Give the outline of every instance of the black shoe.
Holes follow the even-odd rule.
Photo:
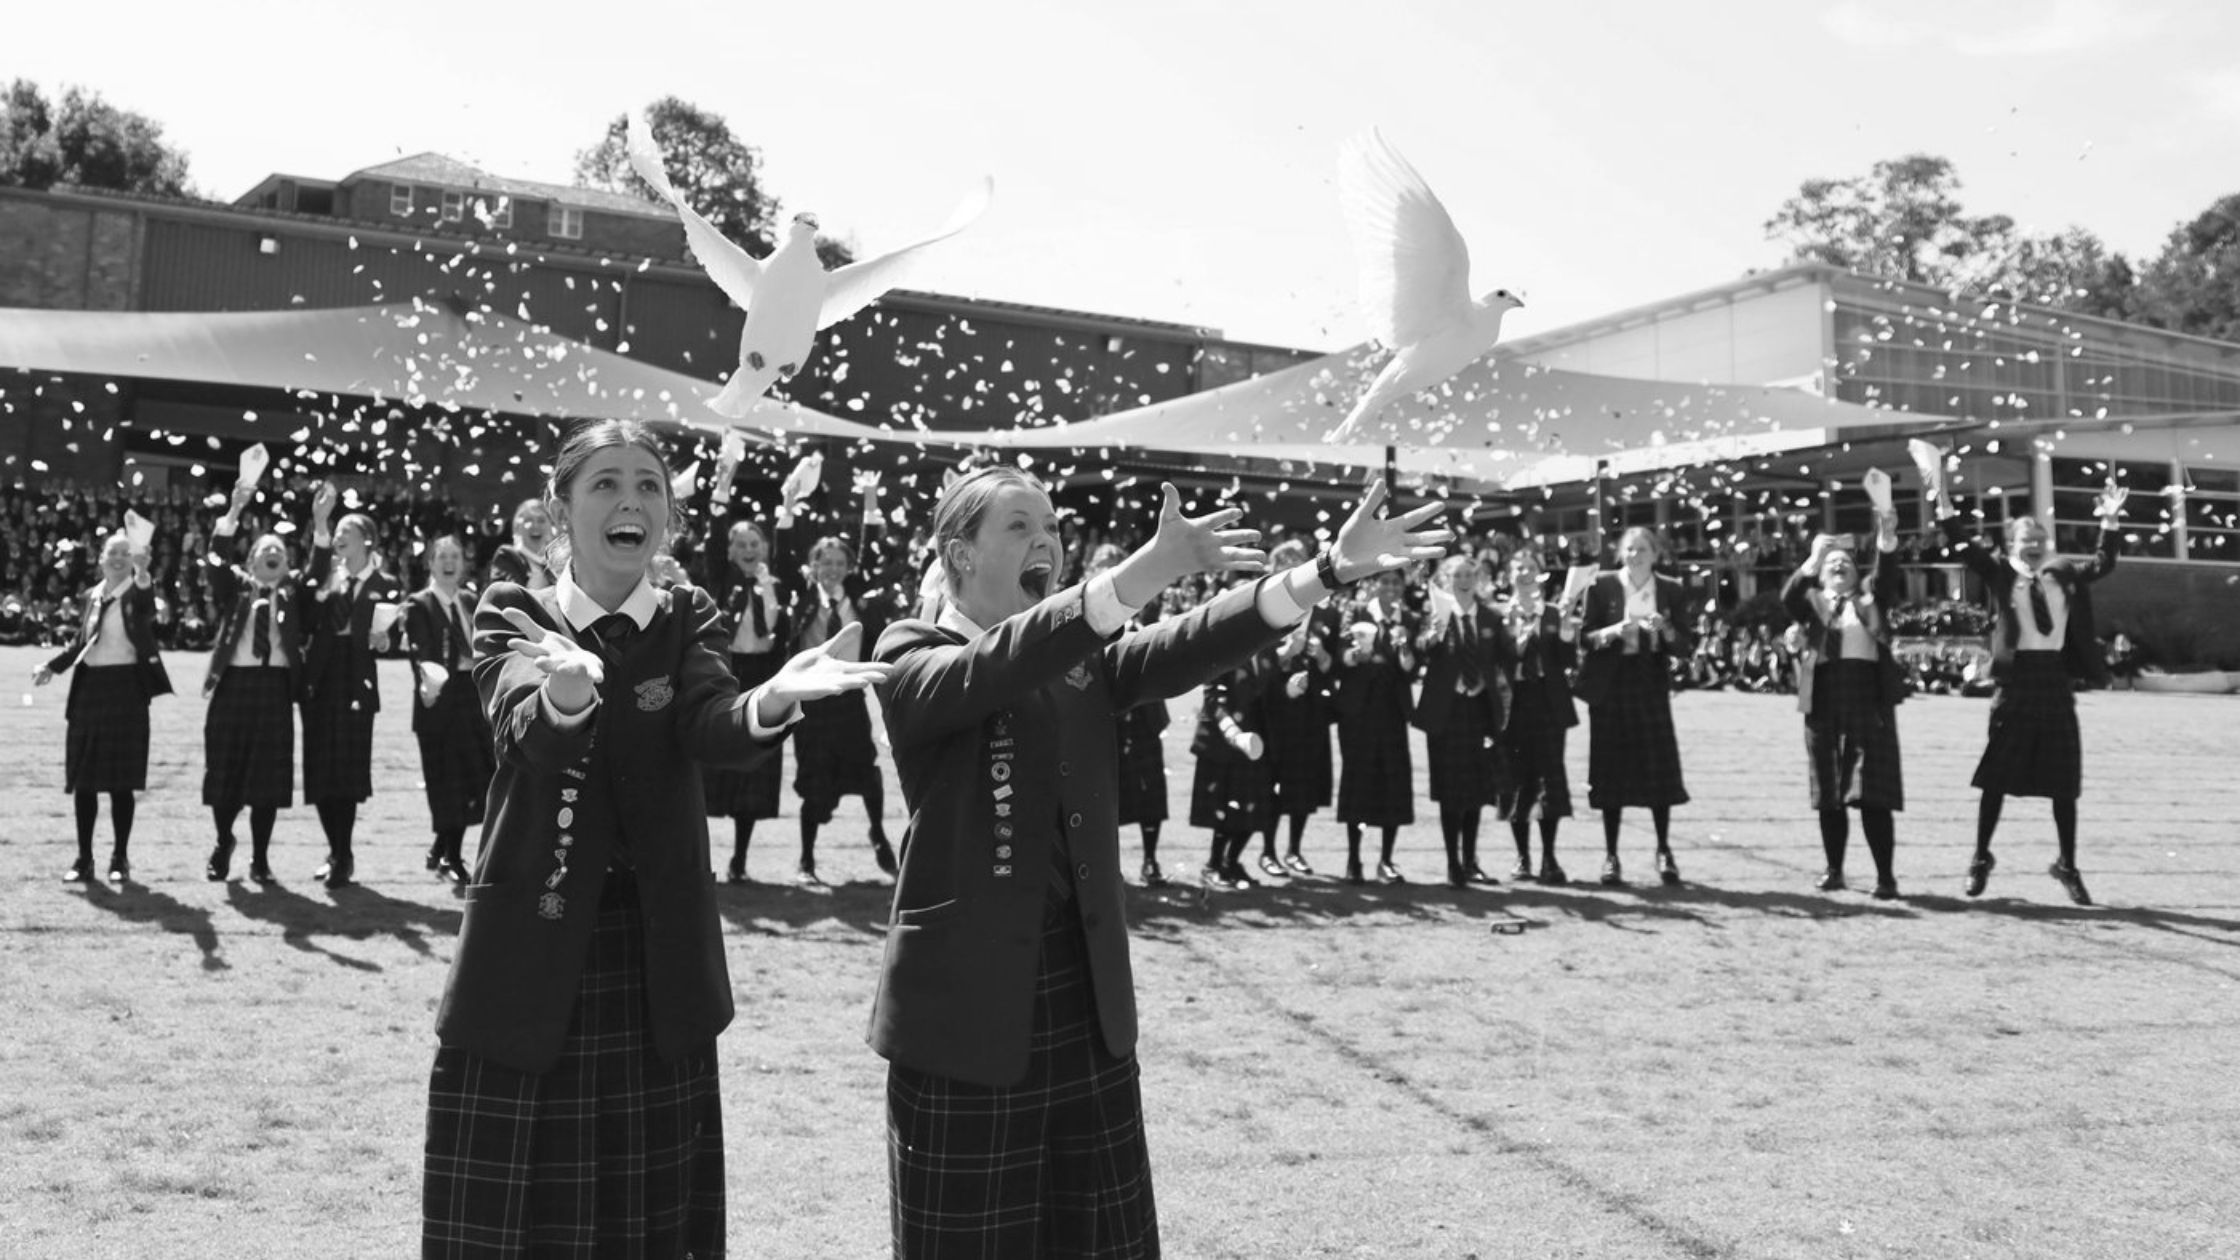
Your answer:
[[[276,881],[269,864],[261,858],[252,860],[249,875],[251,880],[260,885],[268,885]]]
[[[1315,873],[1299,852],[1290,852],[1283,857],[1283,866],[1294,875],[1311,876]]]
[[[123,855],[113,854],[109,862],[106,873],[107,882],[113,885],[121,885],[128,881],[130,874],[130,863]]]
[[[1513,867],[1510,877],[1512,882],[1530,882],[1535,878],[1529,859],[1519,858]]]
[[[743,885],[750,882],[746,873],[744,859],[735,857],[728,865],[726,873],[726,882],[731,885]]]
[[[220,839],[216,843],[206,864],[206,879],[211,882],[226,882],[230,873],[230,862],[236,843],[230,839]]]
[[[1677,886],[1683,883],[1676,863],[1670,850],[1661,850],[1656,857],[1656,866],[1662,883],[1667,886]]]
[[[1965,895],[1971,898],[1980,896],[1985,889],[1989,877],[1996,865],[1995,857],[1991,853],[1985,852],[1972,861],[1969,867],[1964,888]]]
[[[2093,902],[2081,878],[2081,873],[2073,866],[2065,866],[2057,861],[2048,867],[2050,873],[2064,888],[2074,903],[2080,906],[2091,906]]]
[[[1378,880],[1381,884],[1390,885],[1404,884],[1406,880],[1391,861],[1380,860],[1377,867]]]
[[[1617,887],[1625,884],[1619,859],[1613,855],[1607,857],[1600,876],[1600,883],[1605,886]]]
[[[1467,876],[1463,868],[1458,864],[1450,863],[1447,868],[1446,882],[1450,888],[1461,889],[1468,887]]]
[[[1499,881],[1493,877],[1476,864],[1470,864],[1465,867],[1465,875],[1469,883],[1485,886],[1498,886]]]
[[[61,878],[63,882],[92,883],[95,879],[93,863],[90,858],[82,857],[74,862]]]
[[[1365,883],[1363,867],[1359,859],[1348,859],[1345,870],[1345,882],[1352,885],[1361,885]]]
[[[1213,865],[1207,865],[1201,869],[1200,880],[1202,887],[1210,891],[1223,892],[1240,890],[1244,885],[1233,883],[1226,868]]]
[[[1287,877],[1289,873],[1283,864],[1273,853],[1263,852],[1257,860],[1257,864],[1261,872],[1274,879],[1282,879]]]
[[[1543,886],[1559,887],[1568,885],[1567,874],[1561,866],[1552,859],[1543,859],[1537,881]]]
[[[1233,888],[1240,890],[1254,889],[1260,887],[1260,882],[1249,874],[1240,862],[1228,862],[1223,869]]]
[[[426,870],[432,873],[439,873],[444,859],[444,855],[440,847],[434,847],[427,854],[425,860]]]
[[[826,887],[825,883],[818,875],[812,862],[805,861],[799,864],[794,882],[798,885],[804,887]]]
[[[329,860],[315,871],[314,878],[330,890],[351,885],[354,881],[354,860],[349,856],[330,855]]]
[[[1878,879],[1871,896],[1876,900],[1889,901],[1898,899],[1899,894],[1895,880],[1890,878]]]
[[[447,857],[439,861],[437,875],[455,886],[462,886],[470,882],[470,874],[462,862]]]
[[[1824,872],[1815,883],[1815,887],[1818,891],[1826,893],[1845,890],[1848,886],[1844,875],[1839,871],[1831,869]]]
[[[1141,868],[1141,883],[1147,887],[1158,887],[1166,884],[1167,880],[1158,862],[1153,859],[1145,859]]]
[[[875,861],[880,871],[890,877],[898,875],[898,867],[893,849],[885,837],[873,837],[872,844]]]

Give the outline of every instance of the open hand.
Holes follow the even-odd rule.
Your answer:
[[[1431,502],[1393,519],[1378,515],[1389,496],[1384,479],[1376,478],[1339,531],[1332,548],[1332,560],[1341,581],[1349,584],[1391,569],[1396,569],[1418,560],[1436,560],[1445,554],[1445,545],[1453,540],[1452,531],[1444,528],[1425,530],[1420,528],[1438,517],[1446,509],[1444,502]]]
[[[339,496],[332,481],[321,481],[315,491],[313,499],[313,516],[315,525],[322,533],[331,518]]]
[[[2112,522],[2120,518],[2129,493],[2129,489],[2110,477],[2096,501],[2095,514],[2104,521]]]
[[[506,644],[507,649],[533,662],[544,675],[546,692],[554,707],[566,715],[580,712],[591,704],[604,677],[604,663],[597,654],[581,646],[560,629],[546,629],[518,608],[502,609],[502,614],[520,635]]]
[[[785,711],[801,702],[866,689],[886,680],[894,669],[890,663],[852,659],[861,656],[863,628],[860,622],[850,622],[823,644],[802,651],[785,662],[763,688],[764,696]]]
[[[1238,507],[1227,507],[1197,518],[1183,516],[1178,490],[1170,483],[1162,483],[1163,501],[1156,534],[1147,549],[1168,581],[1194,573],[1258,573],[1266,568],[1266,553],[1256,546],[1261,536],[1258,530],[1231,528],[1244,515]]]

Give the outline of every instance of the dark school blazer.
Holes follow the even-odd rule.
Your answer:
[[[2059,584],[2068,602],[2062,662],[2071,679],[2094,688],[2108,686],[2110,679],[2103,648],[2097,639],[2088,586],[2116,568],[2121,532],[2103,525],[2095,555],[2086,561],[2060,557],[2049,560],[2041,569]],[[1948,546],[1966,566],[1985,582],[1994,619],[1990,634],[1993,680],[2002,683],[2011,672],[2020,632],[2012,617],[2012,600],[2017,574],[2007,559],[1978,540],[1962,519],[1956,515],[1941,522]]]
[[[1677,579],[1661,574],[1653,574],[1655,608],[1671,625],[1671,639],[1658,635],[1651,650],[1665,685],[1670,688],[1670,657],[1690,651],[1690,638],[1683,616],[1683,589]],[[1624,622],[1626,602],[1623,571],[1609,571],[1598,575],[1588,590],[1580,633],[1584,640],[1595,631]],[[1590,707],[1600,703],[1608,691],[1610,680],[1624,654],[1622,641],[1595,647],[1590,638],[1575,691]]]
[[[749,603],[759,583],[750,583],[726,555],[711,548],[704,554],[700,584],[709,591],[726,620],[726,630],[734,638],[740,625],[752,624]],[[765,624],[772,640],[770,651],[783,656],[792,640],[788,619],[789,615],[787,587],[782,578],[775,578],[776,570],[767,558],[762,567],[774,577],[770,598],[765,603]]]
[[[1422,659],[1422,687],[1412,715],[1412,724],[1429,735],[1445,732],[1457,704],[1486,704],[1489,731],[1498,731],[1504,723],[1504,703],[1495,641],[1497,614],[1474,599],[1469,606],[1433,613],[1418,641]],[[1476,635],[1474,650],[1485,689],[1476,697],[1464,696],[1455,689],[1462,672],[1463,618],[1473,622]]]
[[[231,556],[215,545],[205,558],[213,608],[223,609],[203,692],[205,698],[214,694],[224,673],[230,668],[241,637],[250,634],[257,585],[243,566],[254,541],[243,531],[235,530]],[[291,696],[300,696],[304,662],[304,638],[308,619],[301,613],[308,600],[304,578],[285,578],[272,588],[273,633],[286,652]]]
[[[1566,729],[1579,725],[1569,675],[1577,662],[1577,645],[1561,638],[1562,613],[1552,604],[1544,604],[1536,624],[1520,640],[1511,630],[1507,615],[1496,616],[1495,657],[1515,696],[1537,686],[1556,727]],[[1525,678],[1525,662],[1537,658],[1538,679]],[[1515,702],[1502,717],[1502,729],[1506,731],[1517,710]]]
[[[135,675],[145,701],[172,693],[172,685],[162,662],[154,632],[154,591],[129,581],[116,597],[120,606],[127,640],[136,652]],[[80,596],[78,626],[71,640],[46,666],[51,674],[61,674],[77,664],[90,639],[87,614],[95,597],[90,591]],[[74,720],[78,674],[73,674],[65,704],[65,720]]]
[[[490,787],[488,818],[436,1027],[443,1043],[519,1070],[541,1074],[555,1063],[571,1016],[609,862],[620,851],[635,870],[644,923],[647,1000],[656,1051],[666,1061],[703,1047],[730,1024],[734,1010],[715,903],[701,775],[693,762],[742,769],[768,755],[782,739],[758,740],[749,732],[748,697],[740,694],[728,665],[727,640],[711,596],[687,585],[658,593],[658,611],[607,669],[592,719],[571,732],[550,724],[540,709],[541,670],[506,646],[517,636],[502,611],[519,608],[546,629],[563,625],[555,587],[532,591],[501,582],[486,591],[476,611],[474,680],[494,730],[497,767]]]
[[[1877,646],[1878,698],[1883,705],[1894,706],[1902,702],[1908,692],[1904,671],[1895,658],[1887,614],[1903,600],[1903,572],[1893,557],[1878,554],[1868,573],[1866,583],[1873,597],[1866,623]],[[1805,628],[1805,643],[1795,662],[1798,709],[1809,717],[1814,715],[1820,667],[1833,663],[1823,659],[1822,651],[1825,622],[1809,594],[1820,585],[1817,576],[1799,568],[1784,583],[1781,600],[1792,617]]]
[[[307,703],[322,699],[319,689],[332,683],[349,689],[347,694],[359,698],[362,712],[379,713],[378,658],[369,643],[376,602],[399,602],[401,587],[394,577],[378,569],[368,575],[352,598],[345,600],[340,590],[321,598],[335,558],[331,546],[315,546],[305,573],[302,597],[306,633],[301,699]],[[338,679],[329,679],[330,663],[340,661]]]
[[[431,586],[414,593],[407,599],[402,624],[414,684],[410,700],[411,728],[415,733],[438,722],[437,710],[461,689],[473,691],[472,675],[462,676],[449,647],[451,631],[448,611]],[[437,708],[419,703],[419,687],[422,661],[434,661],[448,673]],[[463,606],[471,655],[477,594],[472,584],[461,583],[458,600]]]
[[[1070,587],[973,638],[915,619],[897,622],[880,638],[876,658],[897,668],[878,690],[909,818],[867,1041],[886,1059],[932,1074],[995,1087],[1016,1084],[1027,1071],[1037,971],[1051,864],[1062,827],[1104,1044],[1116,1057],[1131,1055],[1138,1034],[1118,840],[1116,713],[1148,700],[1170,698],[1235,667],[1282,635],[1256,612],[1258,582],[1228,592],[1188,613],[1107,640],[1083,616],[1084,587]]]

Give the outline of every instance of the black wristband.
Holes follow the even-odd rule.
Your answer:
[[[1345,585],[1338,577],[1333,553],[1326,548],[1318,556],[1315,562],[1316,575],[1328,591],[1335,592],[1343,589]]]

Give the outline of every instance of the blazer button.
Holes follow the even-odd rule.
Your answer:
[[[1074,812],[1069,816],[1068,825],[1073,828],[1080,828],[1083,823],[1083,816],[1078,812]]]
[[[1066,776],[1070,775],[1070,763],[1062,760],[1059,767],[1060,776]]]
[[[1076,875],[1079,880],[1086,880],[1090,878],[1092,873],[1090,865],[1086,863],[1082,863],[1077,866]]]

